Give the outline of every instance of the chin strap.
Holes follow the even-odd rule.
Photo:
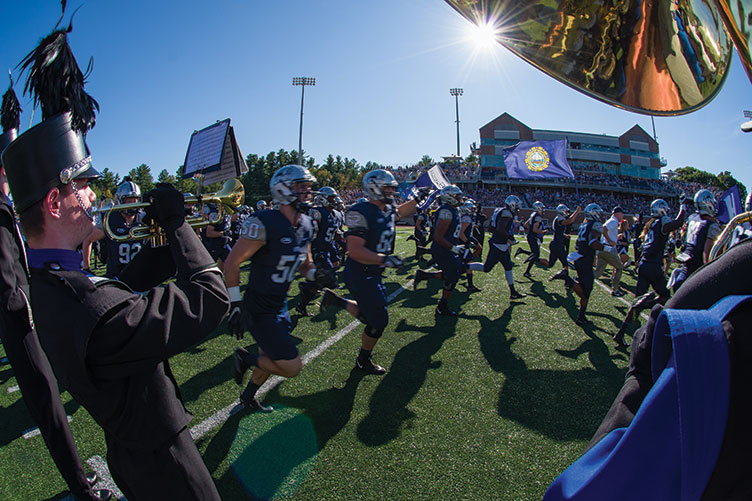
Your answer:
[[[72,178],[69,182],[73,190],[73,193],[76,199],[80,206],[87,216],[93,223],[94,220],[94,216],[91,210],[91,205],[88,209],[84,203],[78,192],[78,188],[74,180]]]

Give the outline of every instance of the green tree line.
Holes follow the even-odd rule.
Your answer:
[[[363,174],[374,169],[390,167],[369,161],[362,165],[355,159],[330,154],[320,165],[312,157],[306,158],[305,165],[317,179],[318,186],[330,186],[337,190],[355,189],[360,188]],[[274,172],[282,166],[298,163],[298,152],[281,149],[264,155],[250,154],[246,159],[249,171],[239,178],[245,189],[247,204],[253,204],[262,199],[269,201],[269,182]],[[156,183],[171,183],[180,191],[186,193],[196,193],[197,185],[195,179],[182,179],[183,165],[172,174],[165,169],[158,173],[156,182],[149,166],[142,163],[127,174],[141,189],[143,194],[153,189]],[[101,177],[90,184],[100,200],[113,199],[118,186],[125,179],[105,167]],[[425,155],[414,165],[429,167],[435,163],[431,156]],[[221,183],[203,187],[202,193],[211,193],[220,189]],[[477,158],[471,155],[465,162],[477,165]]]
[[[746,199],[747,191],[746,186],[735,178],[729,171],[723,171],[717,175],[696,168],[691,166],[674,169],[674,178],[681,181],[699,183],[708,186],[716,187],[724,191],[737,184],[739,191],[742,201]]]

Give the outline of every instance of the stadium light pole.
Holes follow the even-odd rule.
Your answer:
[[[459,118],[458,97],[463,95],[463,88],[450,88],[450,95],[454,96],[456,104],[456,117],[457,139],[457,156],[460,157],[460,139],[459,122],[460,124]]]
[[[301,96],[300,127],[299,128],[299,146],[298,150],[299,156],[299,161],[300,165],[304,165],[302,154],[302,141],[303,119],[304,94],[305,86],[315,86],[316,80],[315,78],[307,77],[293,77],[292,85],[297,86],[301,86],[302,89]]]

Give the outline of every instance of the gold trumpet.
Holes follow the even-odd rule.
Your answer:
[[[752,222],[752,211],[748,211],[737,215],[731,219],[722,232],[717,238],[714,243],[709,254],[708,261],[709,262],[714,260],[724,253],[731,245],[736,228],[737,228],[743,224]]]
[[[238,179],[229,179],[224,184],[221,190],[213,194],[185,197],[185,205],[191,205],[195,204],[199,206],[199,216],[186,218],[186,222],[194,229],[198,229],[221,222],[225,214],[234,214],[239,206],[243,203],[245,196],[243,185]],[[137,240],[150,240],[152,246],[166,245],[166,237],[163,230],[156,224],[145,224],[132,227],[127,235],[118,235],[109,227],[109,218],[112,212],[147,208],[152,204],[148,202],[136,202],[110,206],[95,210],[94,214],[103,216],[102,226],[105,233],[113,240],[119,242],[125,242]],[[216,203],[219,210],[214,218],[204,219],[202,215],[204,204]]]

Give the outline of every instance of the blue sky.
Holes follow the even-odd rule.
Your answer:
[[[460,86],[461,154],[468,155],[470,142],[479,141],[478,129],[505,111],[533,128],[571,130],[618,135],[637,124],[652,134],[650,118],[601,104],[551,79],[496,44],[491,50],[479,50],[468,39],[470,24],[441,0],[391,0],[360,2],[340,0],[302,0],[263,2],[259,0],[172,1],[134,0],[129,2],[89,1],[77,12],[69,41],[82,68],[92,56],[95,66],[86,88],[99,102],[102,110],[88,139],[95,165],[122,174],[145,162],[155,175],[164,168],[172,173],[183,163],[191,132],[230,117],[243,154],[297,149],[301,91],[291,83],[294,76],[316,77],[316,87],[306,87],[303,148],[320,163],[329,153],[390,165],[414,164],[426,153],[436,159],[456,151],[455,104],[448,89]],[[655,118],[658,140],[669,168],[691,165],[714,173],[727,169],[747,186],[752,186],[752,134],[741,133],[742,109],[752,109],[751,86],[736,55],[725,85],[716,99],[701,110],[683,117]],[[58,0],[31,0],[6,6],[0,24],[3,42],[0,67],[13,68],[49,32],[59,17]],[[20,82],[15,85],[23,106],[22,129],[39,120]],[[68,0],[68,17],[80,3]]]

